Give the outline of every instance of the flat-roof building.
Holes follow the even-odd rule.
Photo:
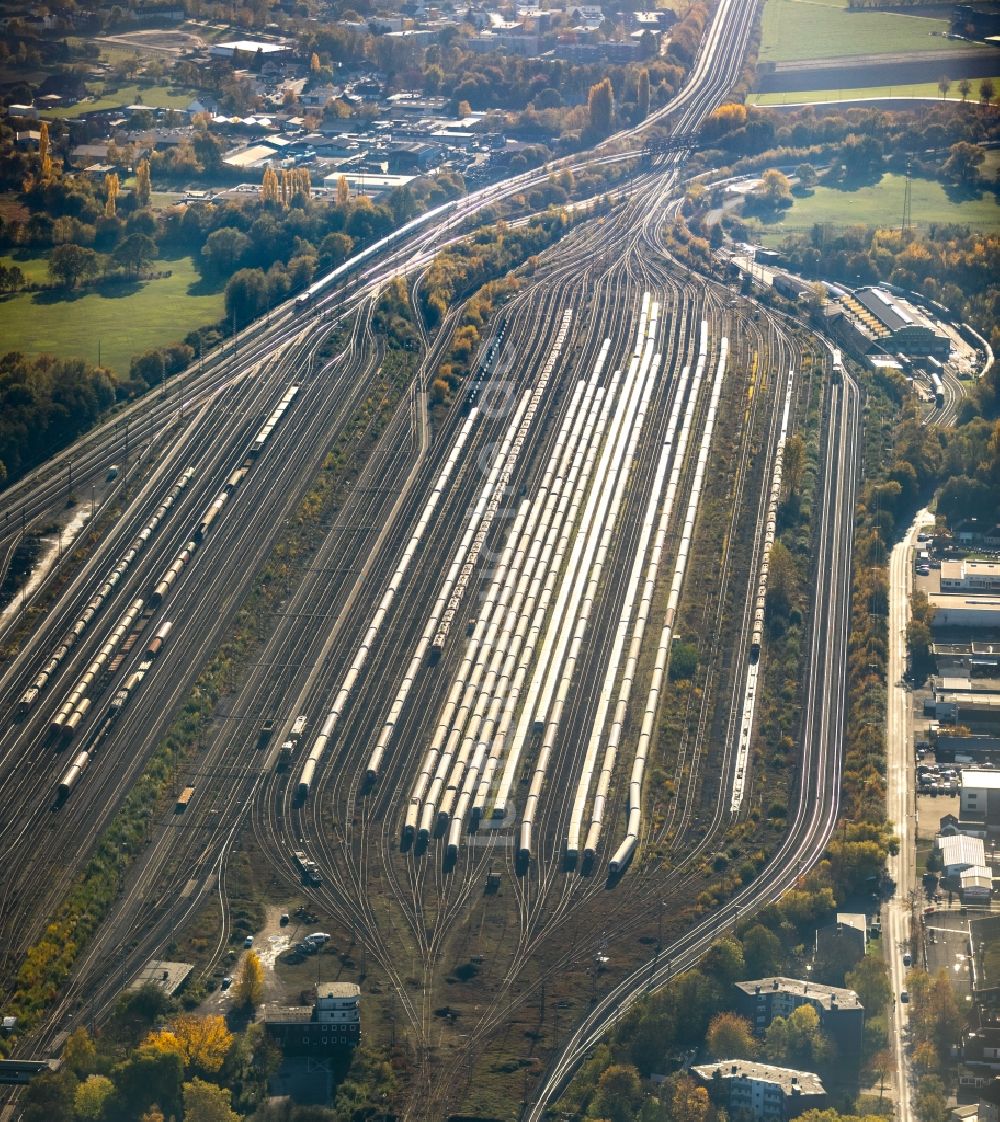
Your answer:
[[[1000,592],[1000,564],[974,560],[963,559],[954,561],[941,561],[940,584],[941,592],[978,592],[995,593]]]
[[[236,40],[214,44],[209,50],[210,57],[224,59],[244,58],[261,56],[273,60],[291,57],[292,49],[289,45],[267,41],[247,40]]]
[[[727,1108],[731,1115],[749,1117],[759,1122],[790,1119],[808,1110],[822,1108],[826,1101],[826,1093],[821,1080],[817,1074],[742,1060],[723,1060],[713,1064],[693,1066],[690,1071],[707,1089],[713,1101]]]
[[[934,610],[931,626],[936,631],[946,628],[1000,629],[1000,596],[983,594],[975,595],[955,591],[947,593],[932,593],[928,595],[928,603]]]
[[[357,1046],[360,1041],[360,988],[354,983],[323,983],[322,992],[311,1008],[300,1006],[265,1006],[263,1018],[266,1032],[288,1055],[326,1055]]]
[[[983,768],[964,768],[961,775],[960,802],[962,818],[982,822],[990,830],[1000,830],[1000,770]],[[977,864],[985,864],[982,860]]]
[[[810,1004],[817,1012],[823,1028],[837,1044],[839,1054],[848,1057],[860,1054],[864,1022],[864,1009],[855,991],[845,988],[826,985],[817,982],[783,977],[767,977],[758,979],[736,982],[739,1010],[750,1022],[756,1033],[762,1034],[776,1017],[786,1017],[802,1005]]]

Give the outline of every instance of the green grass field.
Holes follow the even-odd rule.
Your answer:
[[[847,56],[859,56],[877,52],[893,51],[945,50],[957,47],[967,48],[969,44],[940,37],[948,28],[948,20],[867,11],[849,12],[846,0],[767,0],[764,12],[759,62],[779,62]]]
[[[813,90],[776,93],[752,94],[748,96],[747,103],[764,107],[868,98],[872,99],[892,97],[929,97],[942,100],[936,81],[906,85]],[[954,87],[946,101],[953,104],[961,100]],[[978,98],[978,78],[973,84],[973,92],[968,100],[972,103]],[[995,82],[1000,89],[1000,78],[993,78]]]
[[[191,91],[179,91],[171,87],[163,86],[144,86],[137,84],[122,85],[116,92],[105,94],[100,87],[92,87],[93,97],[89,99],[83,99],[74,106],[46,111],[43,115],[48,118],[72,119],[84,113],[106,109],[117,108],[139,103],[150,108],[167,108],[182,109],[190,103],[194,95]]]
[[[820,186],[808,197],[796,197],[792,209],[783,212],[783,220],[765,225],[763,239],[766,244],[776,245],[789,233],[808,233],[816,222],[833,226],[868,225],[898,226],[902,216],[904,187],[904,176],[885,174],[878,185],[847,191]],[[914,224],[925,229],[930,223],[961,223],[978,230],[1000,232],[1000,207],[994,194],[987,192],[979,199],[953,201],[939,182],[914,178],[912,190],[912,212]]]
[[[50,352],[62,357],[77,357],[96,363],[99,343],[101,363],[126,377],[132,356],[149,348],[181,340],[191,330],[217,321],[223,314],[223,291],[205,292],[190,257],[157,261],[157,268],[171,268],[173,276],[109,290],[122,295],[107,295],[91,290],[66,298],[51,292],[19,294],[0,300],[0,337],[4,351],[19,350],[28,353]],[[7,257],[0,258],[5,265],[16,264],[31,281],[47,280],[46,258]]]

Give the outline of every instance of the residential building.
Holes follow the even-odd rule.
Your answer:
[[[811,1109],[820,1109],[826,1104],[826,1092],[817,1074],[742,1060],[724,1060],[713,1064],[691,1067],[691,1074],[706,1087],[712,1100],[727,1109],[731,1116],[752,1118],[757,1122],[784,1121]]]
[[[847,1059],[860,1055],[864,1022],[864,1009],[855,991],[804,980],[781,977],[769,977],[753,980],[736,982],[739,1010],[750,1022],[755,1032],[762,1035],[776,1017],[786,1017],[802,1005],[809,1004],[817,1011],[823,1029],[837,1045],[839,1055]]]

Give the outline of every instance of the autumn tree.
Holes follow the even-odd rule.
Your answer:
[[[151,168],[148,158],[144,158],[139,161],[136,170],[135,200],[137,208],[144,209],[150,205],[151,197]]]
[[[143,1046],[155,1053],[175,1054],[181,1058],[186,1069],[212,1073],[219,1071],[233,1041],[233,1037],[226,1026],[224,1018],[216,1014],[201,1016],[194,1014],[181,1014],[174,1018],[166,1029],[150,1033]]]
[[[264,971],[259,956],[255,951],[250,950],[244,958],[240,973],[235,986],[235,996],[238,1003],[243,1006],[254,1007],[262,1002],[264,995]]]
[[[458,119],[466,119],[472,114],[472,110],[470,102],[464,99],[458,102],[456,110],[456,115]]]
[[[279,189],[278,178],[272,166],[268,164],[264,171],[260,198],[262,202],[277,204],[279,200]]]
[[[52,163],[50,147],[49,127],[47,122],[41,121],[39,128],[39,178],[42,183],[48,182],[52,177]]]
[[[591,86],[588,95],[588,115],[591,131],[600,138],[606,136],[611,132],[614,114],[614,97],[610,79],[605,77],[602,81]]]
[[[605,1119],[609,1122],[633,1122],[643,1100],[642,1087],[637,1069],[630,1065],[620,1064],[609,1067],[601,1076],[598,1082],[593,1111],[595,1117]]]
[[[768,1058],[792,1067],[814,1070],[827,1064],[834,1056],[833,1044],[821,1029],[819,1015],[813,1005],[805,1004],[796,1009],[786,1018],[776,1018],[768,1029],[765,1038],[765,1050]]]
[[[115,1090],[115,1086],[110,1079],[102,1075],[92,1074],[77,1086],[74,1096],[74,1108],[78,1118],[87,1122],[95,1122],[102,1117],[106,1103]]]
[[[765,204],[771,207],[779,207],[791,198],[790,180],[781,171],[775,168],[769,168],[764,171],[760,184],[755,193]]]
[[[321,64],[319,56],[316,52],[312,52],[310,59],[310,73],[315,76],[321,72]]]
[[[350,189],[346,177],[342,175],[337,179],[336,194],[336,203],[340,206],[345,206],[349,203],[350,197]]]
[[[706,1039],[706,1044],[709,1052],[716,1059],[754,1059],[758,1051],[758,1045],[750,1022],[745,1018],[731,1012],[721,1012],[712,1018]]]
[[[87,1030],[84,1026],[80,1026],[68,1037],[63,1048],[62,1057],[63,1065],[81,1079],[95,1071],[97,1064],[97,1054],[95,1045]]]
[[[800,433],[793,433],[785,442],[782,458],[782,477],[787,489],[787,494],[792,495],[796,493],[801,486],[805,465],[805,443]]]
[[[676,1078],[671,1103],[671,1115],[674,1122],[705,1122],[709,1109],[709,1100],[707,1090],[699,1085],[687,1074],[681,1074]]]
[[[772,617],[783,618],[787,616],[798,594],[798,574],[793,556],[783,542],[777,540],[772,546],[770,553],[766,602],[768,612]]]
[[[107,218],[114,218],[116,214],[116,206],[120,188],[120,181],[117,173],[107,173],[104,180],[106,202],[105,200],[104,216]]]
[[[184,1114],[185,1122],[240,1122],[240,1116],[233,1111],[231,1105],[231,1092],[226,1088],[199,1079],[195,1079],[183,1084]]]
[[[140,1116],[140,1122],[166,1122],[163,1112],[158,1105],[154,1104]]]

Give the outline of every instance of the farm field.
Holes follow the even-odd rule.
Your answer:
[[[819,186],[810,197],[795,197],[792,209],[783,212],[782,220],[765,225],[762,239],[766,245],[776,245],[790,233],[808,233],[816,223],[836,226],[861,225],[900,225],[903,205],[904,176],[885,174],[879,184],[851,191]],[[914,225],[923,229],[934,223],[961,223],[979,231],[1000,232],[1000,205],[992,192],[984,192],[981,198],[954,201],[938,181],[914,179],[912,189],[912,213]]]
[[[904,52],[927,50],[968,49],[969,43],[947,39],[948,20],[870,11],[848,11],[847,0],[767,0],[764,11],[759,62],[787,62],[808,59],[860,56],[883,51]]]
[[[218,321],[223,313],[223,291],[202,292],[201,279],[189,256],[157,261],[155,267],[172,269],[171,277],[112,288],[113,296],[92,288],[68,297],[53,292],[21,293],[0,300],[0,337],[5,351],[16,350],[31,354],[43,352],[97,362],[99,341],[101,364],[127,378],[131,357],[149,348],[181,340],[191,330]],[[25,258],[4,256],[0,263],[18,266],[30,281],[47,281],[47,263],[44,257]]]
[[[897,97],[928,98],[942,100],[937,81],[913,84],[898,84],[891,86],[857,87],[838,89],[822,89],[802,91],[752,94],[747,97],[747,104],[757,105],[761,107],[819,103],[823,102],[866,99],[877,99]],[[970,103],[976,100],[979,80],[973,80],[973,92],[970,96]],[[952,103],[961,100],[953,89],[946,100]],[[993,78],[995,82],[1000,89],[1000,78]]]

